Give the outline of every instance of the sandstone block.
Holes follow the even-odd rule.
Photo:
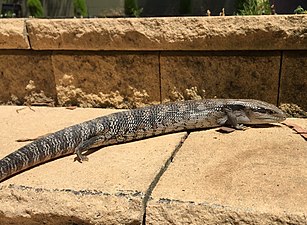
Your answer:
[[[1,213],[0,222],[3,225],[19,224],[32,225],[47,224],[45,225],[67,224],[140,224],[141,198],[137,193],[124,193],[120,192],[114,195],[94,190],[93,191],[85,190],[74,190],[67,188],[59,190],[21,186],[15,185],[9,185],[11,186],[1,187],[0,192],[1,204],[0,209]]]
[[[94,19],[65,19],[47,20],[35,19],[27,20],[26,23],[32,48],[36,50],[150,50],[249,50],[306,49],[307,43],[307,17],[303,15],[285,16],[255,16],[197,17],[129,18],[110,19],[112,18]]]
[[[43,164],[19,174],[5,181],[0,183],[0,224],[42,224],[70,224],[74,223],[83,224],[141,224],[144,212],[143,205],[144,195],[157,174],[172,154],[175,148],[185,133],[177,133],[171,135],[163,136],[125,144],[105,147],[89,155],[89,161],[81,163],[74,161],[75,156],[69,156]],[[27,108],[16,113],[16,109],[21,107],[13,107],[1,106],[0,111],[0,125],[5,132],[0,134],[0,158],[26,144],[22,142],[16,142],[15,139],[34,138],[61,129],[67,126],[114,112],[114,110],[90,109],[80,109],[70,110],[63,108],[33,107],[34,111]]]
[[[235,132],[228,134],[222,134],[212,130],[191,133],[186,140],[168,169],[161,178],[152,194],[152,200],[149,201],[147,209],[146,224],[212,224],[239,223],[243,221],[247,224],[282,224],[286,223],[305,224],[306,220],[307,199],[303,197],[307,195],[307,162],[306,141],[283,124],[270,127],[249,129],[243,132]],[[295,123],[300,124],[300,120],[291,120]]]
[[[141,106],[145,104],[160,100],[159,64],[158,57],[158,53],[146,52],[144,53],[140,52],[136,53],[132,52],[88,52],[69,52],[65,52],[55,53],[52,57],[54,68],[54,74],[57,87],[58,96],[60,105],[75,104],[90,107],[106,107],[127,108]]]
[[[29,49],[30,47],[28,40],[27,33],[25,25],[25,19],[1,19],[0,28],[0,49]]]
[[[179,53],[173,52],[161,54],[161,87],[162,99],[176,99],[178,94],[187,99],[196,97],[188,93],[195,87],[194,91],[199,96],[210,98],[216,97],[221,98],[250,98],[259,99],[276,104],[278,93],[278,75],[280,61],[280,57],[279,53],[274,51],[270,52],[199,52]]]
[[[295,103],[301,107],[305,110],[307,110],[307,97],[306,99],[307,93],[307,51],[299,51],[293,52],[289,51],[285,51],[283,57],[281,75],[281,79],[280,102],[283,103]]]
[[[6,102],[10,101],[16,104],[20,104],[25,101],[31,104],[41,102],[53,102],[56,98],[56,94],[54,78],[50,52],[36,52],[24,50],[0,50],[0,97],[1,101]]]

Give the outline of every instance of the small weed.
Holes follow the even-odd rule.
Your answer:
[[[125,0],[125,14],[129,16],[140,17],[141,14],[143,10],[143,8],[139,8],[138,5],[138,4],[137,0]]]
[[[269,0],[239,0],[237,5],[237,9],[238,15],[270,15],[271,13],[271,8]]]
[[[305,9],[299,5],[294,11],[295,14],[307,14],[307,10],[303,10]]]

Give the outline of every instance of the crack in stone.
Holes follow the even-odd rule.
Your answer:
[[[161,51],[159,51],[158,54],[158,65],[159,69],[158,67],[159,75],[159,93],[160,91],[159,95],[160,99],[160,103],[164,102],[163,101],[162,96],[162,81],[161,66]]]
[[[145,225],[146,223],[146,210],[148,201],[151,199],[151,195],[154,189],[158,183],[160,179],[166,171],[173,160],[177,153],[180,149],[185,141],[188,137],[190,133],[191,132],[186,132],[177,145],[171,155],[167,160],[160,170],[156,175],[146,191],[142,203],[143,211],[142,209],[143,213],[142,225]]]
[[[24,32],[23,30],[24,35],[28,42],[30,50],[31,48],[32,50],[31,40],[29,36],[28,27],[27,23],[27,19],[25,19],[24,22]]]
[[[281,50],[280,53],[280,61],[279,65],[278,78],[278,88],[277,99],[277,103],[276,101],[277,106],[279,106],[281,97],[281,83],[282,75],[283,59],[283,50]]]

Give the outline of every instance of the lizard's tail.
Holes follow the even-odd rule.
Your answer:
[[[61,143],[54,134],[51,135],[46,138],[53,140],[53,142],[48,141],[47,142],[45,138],[39,139],[29,144],[24,146],[1,159],[0,162],[0,182],[16,174],[29,168],[53,159],[66,155],[73,153],[73,151],[62,144],[56,144]]]

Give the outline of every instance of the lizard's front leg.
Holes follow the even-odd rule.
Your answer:
[[[75,153],[77,156],[77,160],[81,162],[84,161],[88,161],[88,157],[83,154],[82,153],[92,148],[101,146],[102,144],[105,140],[105,136],[101,135],[97,136],[96,136],[89,139],[81,142],[75,149]]]

